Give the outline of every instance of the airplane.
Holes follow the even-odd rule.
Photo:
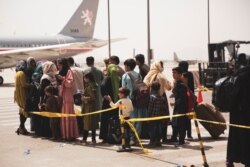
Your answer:
[[[78,8],[63,28],[58,34],[51,36],[29,37],[15,37],[17,38],[0,37],[0,69],[10,68],[15,66],[18,60],[24,59],[25,60],[29,57],[33,57],[37,60],[45,59],[49,60],[53,60],[64,57],[69,57],[75,55],[79,53],[85,53],[91,51],[96,48],[104,46],[108,44],[108,40],[104,40],[94,39],[93,36],[96,18],[99,0],[83,0]],[[118,39],[111,39],[111,43],[112,42],[123,40],[123,37]],[[3,84],[3,78],[4,77],[0,76],[0,85]]]
[[[173,54],[174,63],[175,62],[180,63],[178,62],[184,61],[188,62],[189,65],[194,65],[200,62],[199,60],[180,60],[177,55],[175,51]]]

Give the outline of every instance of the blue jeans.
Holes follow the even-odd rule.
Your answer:
[[[132,113],[131,111],[130,117],[133,118],[144,118],[148,117],[148,115],[147,108],[138,108],[134,107],[134,111]],[[134,122],[133,125],[134,125],[136,130],[137,130],[138,135],[140,136],[142,131],[142,122]],[[131,140],[135,141],[135,137],[134,133],[131,133]]]

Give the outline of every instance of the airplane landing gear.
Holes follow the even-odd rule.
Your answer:
[[[4,81],[3,77],[1,75],[0,77],[0,85],[2,85]]]

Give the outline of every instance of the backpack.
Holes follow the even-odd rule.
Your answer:
[[[131,100],[134,106],[140,108],[147,108],[148,106],[150,95],[150,90],[148,86],[143,82],[140,80],[135,80],[131,73],[127,73],[131,80],[133,85],[133,89],[132,93]]]
[[[112,116],[109,120],[108,126],[107,139],[109,144],[121,144],[122,136],[121,130],[120,121],[118,117],[114,116],[113,118]]]
[[[212,96],[212,103],[222,112],[228,112],[232,110],[233,110],[233,106],[238,96],[239,90],[240,89],[237,83],[238,79],[238,75],[231,75],[233,76],[229,76],[222,78],[215,82],[215,83]]]
[[[188,88],[187,87],[187,92],[188,106],[188,110],[186,111],[191,112],[195,111],[194,110],[194,108],[196,104],[197,98],[193,92]]]

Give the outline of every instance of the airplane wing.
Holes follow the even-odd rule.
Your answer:
[[[15,66],[17,61],[22,59],[26,60],[27,58],[31,56],[35,58],[37,60],[45,59],[54,60],[62,56],[70,56],[70,54],[76,54],[80,52],[89,51],[93,49],[86,47],[84,47],[85,42],[80,44],[74,43],[69,43],[67,44],[61,44],[45,46],[28,48],[17,49],[5,51],[1,51],[0,54],[0,69],[8,68],[13,67]]]
[[[10,50],[6,51],[0,51],[0,69],[10,68],[15,66],[17,61],[20,60],[24,59],[25,61],[29,56],[33,57],[37,60],[45,59],[50,60],[54,60],[58,58],[67,57],[75,55],[79,53],[82,53],[90,51],[96,48],[98,48],[104,46],[108,44],[108,40],[100,40],[95,39],[85,42],[69,43],[65,44],[61,44],[45,46],[28,48]],[[124,39],[122,38],[118,38],[120,39],[112,39],[111,42],[114,42],[119,41]]]

